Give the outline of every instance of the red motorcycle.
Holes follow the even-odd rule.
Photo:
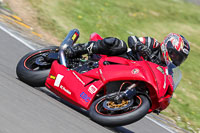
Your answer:
[[[115,56],[95,55],[88,55],[88,60],[86,57],[82,56],[72,59],[67,59],[65,56],[65,49],[73,45],[79,37],[79,31],[76,29],[70,31],[66,38],[59,47],[55,46],[42,49],[31,52],[24,56],[18,63],[16,71],[20,80],[32,86],[45,86],[59,97],[77,106],[85,109],[89,111],[89,114],[92,120],[102,125],[109,126],[119,126],[129,124],[139,120],[144,117],[147,113],[154,112],[158,113],[169,105],[174,89],[177,85],[173,80],[173,65],[171,66],[164,67],[145,60],[139,56],[134,60],[130,60],[125,58]],[[103,39],[97,34],[91,34],[91,40],[95,41]],[[179,77],[177,81],[181,81]]]

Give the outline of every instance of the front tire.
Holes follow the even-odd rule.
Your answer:
[[[135,97],[131,106],[129,102],[129,106],[127,101],[127,107],[124,106],[120,108],[116,111],[112,109],[108,110],[108,108],[105,108],[106,96],[104,96],[98,99],[93,103],[92,104],[89,111],[89,114],[92,120],[104,126],[113,127],[125,125],[130,124],[139,120],[145,116],[147,114],[150,107],[150,103],[147,97],[143,95],[139,95]],[[118,104],[113,107],[120,107],[121,105]],[[115,95],[117,94],[112,94]],[[111,105],[113,106],[112,103]]]
[[[45,86],[45,82],[48,75],[50,71],[51,63],[45,61],[42,57],[43,54],[47,54],[51,52],[58,52],[59,47],[57,46],[49,46],[51,47],[44,48],[37,50],[31,52],[27,54],[23,57],[21,59],[17,64],[16,73],[19,79],[27,84],[32,86],[35,87],[40,87]],[[41,64],[42,65],[38,65],[36,62],[37,59]]]

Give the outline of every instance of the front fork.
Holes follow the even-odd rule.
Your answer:
[[[137,85],[134,83],[128,87],[127,88],[123,93],[118,92],[121,93],[114,98],[114,102],[119,104],[119,102],[120,104],[122,100],[125,99],[129,100],[133,98],[137,93],[136,89],[135,88]]]

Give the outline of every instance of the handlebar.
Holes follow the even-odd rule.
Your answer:
[[[61,43],[59,51],[59,58],[60,64],[64,65],[66,67],[68,63],[67,59],[66,59],[64,51],[67,47],[71,47],[77,40],[78,39],[80,34],[78,29],[74,29],[70,31],[62,43]]]

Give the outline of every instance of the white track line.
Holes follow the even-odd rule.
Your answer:
[[[14,38],[29,48],[33,50],[36,50],[34,47],[27,43],[22,39],[18,37],[6,29],[0,25],[0,29],[7,33],[8,34],[12,37]]]
[[[23,40],[12,33],[11,32],[0,25],[0,29],[7,33],[8,34],[12,37],[14,38],[29,48],[33,50],[36,50],[33,46],[27,43]],[[173,131],[169,129],[165,126],[159,123],[153,119],[147,116],[144,116],[149,120],[150,120],[159,126],[163,128],[169,132],[171,133],[175,133]]]
[[[145,116],[146,119],[147,117],[147,119],[152,121],[153,122],[166,130],[171,133],[175,133],[175,132],[169,129],[165,126],[161,124],[155,120],[149,117],[150,116]]]

